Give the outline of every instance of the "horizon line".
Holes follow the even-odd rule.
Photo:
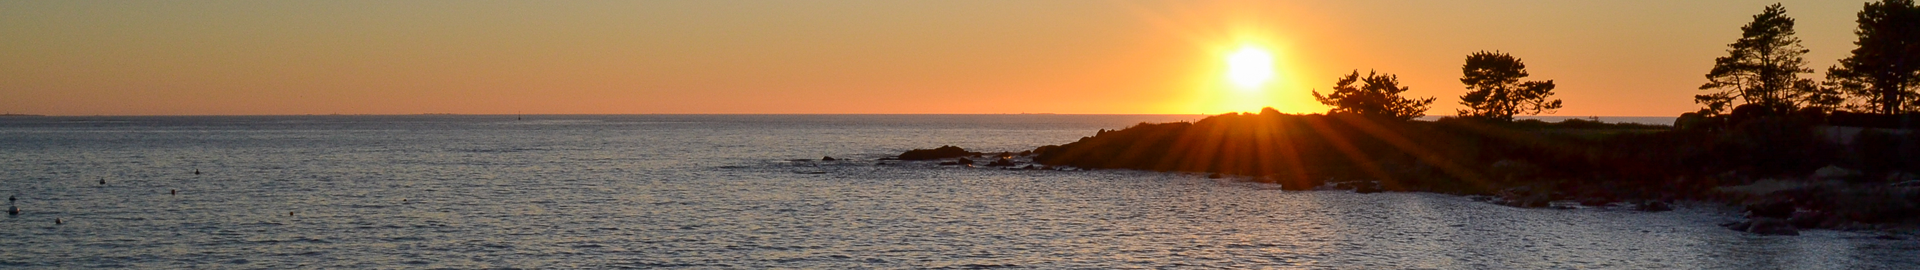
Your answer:
[[[54,115],[11,113],[0,114],[0,117],[223,117],[307,116],[616,116],[639,115],[1182,115],[1209,116],[1233,113],[1258,113],[1256,112],[1222,112],[1218,113],[1050,113],[656,113],[582,114],[558,113],[528,114],[498,114],[482,113],[478,114],[446,113],[379,114],[138,114],[116,115],[107,114],[87,115]],[[1677,117],[1679,116],[1639,115],[1532,115],[1515,117],[1524,117]],[[1459,115],[1423,115],[1422,117],[1456,117]],[[1285,113],[1296,115],[1310,115],[1326,113]]]

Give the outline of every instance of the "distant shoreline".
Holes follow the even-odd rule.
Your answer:
[[[757,115],[783,115],[804,116],[808,115],[829,116],[891,115],[909,116],[914,115],[926,115],[930,116],[953,115],[983,116],[987,115],[1028,116],[1076,116],[1080,115],[1099,116],[1152,115],[1179,116],[1211,116],[1216,114],[1193,114],[1117,113],[949,113],[647,113],[625,114],[475,114],[453,113],[417,113],[415,114],[217,114],[163,114],[141,115],[54,115],[32,114],[0,114],[0,116],[74,117],[250,117],[273,116],[512,116],[516,115],[527,116],[618,116],[677,115],[703,116],[724,115],[752,116]],[[1515,119],[1538,119],[1545,120],[1603,118],[1677,118],[1673,116],[1615,115],[1554,115],[1552,116],[1516,116]],[[1431,120],[1454,115],[1427,115],[1416,119]]]

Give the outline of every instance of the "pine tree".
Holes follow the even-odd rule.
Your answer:
[[[1332,107],[1328,113],[1351,113],[1363,115],[1392,118],[1402,120],[1410,120],[1424,115],[1430,105],[1435,99],[1431,97],[1423,99],[1409,99],[1399,95],[1411,88],[1400,86],[1396,75],[1386,74],[1377,74],[1371,70],[1364,79],[1355,71],[1337,80],[1332,92],[1324,96],[1315,90],[1311,94],[1321,103]],[[1354,87],[1356,81],[1362,82],[1362,86]]]
[[[1786,16],[1784,6],[1776,3],[1765,8],[1764,12],[1753,16],[1753,21],[1742,27],[1742,37],[1729,45],[1728,56],[1716,58],[1714,67],[1706,76],[1709,82],[1701,86],[1700,90],[1718,90],[1714,93],[1695,96],[1696,103],[1707,105],[1703,112],[1710,114],[1718,114],[1728,109],[1735,97],[1747,103],[1768,107],[1771,111],[1781,113],[1790,112],[1803,106],[1820,106],[1830,101],[1819,95],[1821,90],[1809,79],[1799,78],[1799,74],[1814,72],[1805,66],[1802,56],[1809,51],[1800,44],[1801,40],[1794,36],[1794,19]]]
[[[1839,65],[1829,68],[1827,76],[1830,85],[1851,96],[1865,101],[1868,106],[1862,109],[1885,114],[1896,114],[1915,110],[1918,104],[1915,91],[1916,79],[1920,79],[1920,8],[1911,0],[1884,0],[1877,3],[1867,3],[1857,15],[1856,48]]]
[[[1514,115],[1548,113],[1562,107],[1562,102],[1557,99],[1549,99],[1555,86],[1552,80],[1542,81],[1520,81],[1529,75],[1523,62],[1519,59],[1504,53],[1483,51],[1468,55],[1463,68],[1462,83],[1466,84],[1469,92],[1461,97],[1461,104],[1469,108],[1457,111],[1461,116],[1476,118],[1511,121]]]

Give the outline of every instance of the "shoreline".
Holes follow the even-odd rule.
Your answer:
[[[1043,146],[1019,153],[973,153],[953,146],[909,151],[899,156],[901,160],[949,160],[948,165],[988,164],[1023,169],[1085,168],[1200,173],[1213,177],[1279,184],[1282,190],[1345,189],[1360,192],[1426,192],[1482,198],[1492,203],[1525,208],[1626,207],[1646,211],[1663,211],[1683,200],[1743,207],[1750,221],[1724,225],[1736,230],[1765,234],[1795,234],[1796,229],[1868,230],[1910,234],[1920,222],[1920,176],[1910,173],[1917,160],[1902,152],[1877,151],[1904,141],[1920,141],[1914,132],[1893,133],[1868,129],[1839,137],[1821,132],[1831,127],[1798,119],[1763,118],[1712,129],[1689,129],[1639,124],[1600,123],[1575,118],[1557,123],[1530,121],[1495,123],[1457,119],[1399,122],[1346,115],[1298,115],[1270,112],[1259,114],[1223,114],[1192,122],[1144,123],[1120,130],[1102,130],[1072,143]]]

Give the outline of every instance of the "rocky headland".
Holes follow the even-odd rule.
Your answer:
[[[1027,169],[1126,169],[1195,173],[1277,184],[1284,190],[1347,189],[1359,192],[1432,192],[1463,195],[1514,207],[1620,207],[1651,211],[1667,211],[1676,200],[1721,203],[1747,210],[1748,221],[1724,224],[1731,229],[1766,234],[1794,234],[1796,229],[1911,229],[1920,222],[1920,174],[1920,134],[1904,129],[1870,125],[1842,125],[1861,116],[1826,115],[1683,117],[1673,126],[1604,123],[1578,119],[1555,123],[1527,120],[1512,122],[1446,118],[1435,121],[1404,121],[1340,114],[1284,114],[1269,110],[1258,114],[1229,113],[1192,122],[1144,123],[1120,130],[1103,130],[1068,144],[1043,146],[1019,153],[978,153],[951,146],[907,151],[898,160],[949,160],[941,164],[969,166],[988,158],[991,166]]]

